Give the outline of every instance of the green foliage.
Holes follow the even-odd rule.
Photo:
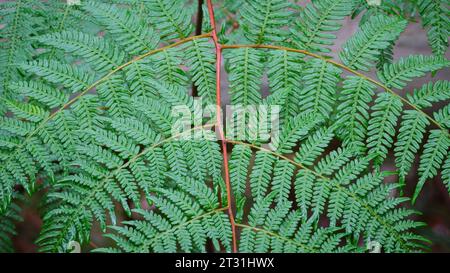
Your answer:
[[[103,72],[111,70],[123,63],[124,57],[124,53],[117,48],[111,47],[109,43],[103,39],[98,37],[80,32],[68,31],[64,31],[64,32],[42,36],[38,39],[41,43],[61,49],[78,57],[82,57],[89,63],[93,65],[93,71]]]
[[[340,53],[340,58],[344,64],[351,68],[361,70],[367,71],[374,61],[376,61],[380,55],[382,50],[388,48],[390,44],[398,38],[401,32],[405,29],[407,22],[401,18],[389,17],[380,15],[372,17],[368,20],[354,36],[349,39],[343,47],[343,49]]]
[[[213,53],[213,45],[205,39],[198,39],[186,44],[185,55],[186,55],[187,63],[191,69],[192,79],[193,83],[198,87],[199,94],[205,101],[205,103],[214,104],[216,100],[215,83],[215,61]]]
[[[0,253],[9,253],[14,252],[13,244],[11,239],[13,235],[17,235],[15,228],[15,223],[23,220],[20,215],[21,209],[19,205],[15,202],[10,205],[8,210],[4,213],[0,215]]]
[[[318,114],[321,114],[326,117],[332,112],[335,101],[337,84],[339,79],[340,70],[328,63],[322,60],[312,60],[307,65],[302,79],[304,86],[300,92],[299,98],[301,102],[300,111],[304,112],[311,111]]]
[[[388,93],[381,93],[376,100],[373,109],[368,127],[367,147],[369,148],[369,154],[376,154],[383,159],[385,159],[389,149],[392,145],[398,118],[402,109],[402,104],[399,98]]]
[[[243,29],[244,35],[249,42],[259,44],[275,42],[279,42],[285,39],[286,32],[282,28],[286,25],[290,12],[286,9],[289,5],[287,1],[279,0],[250,0],[245,3],[240,11],[240,15],[242,18]]]
[[[162,188],[156,191],[156,195],[149,198],[154,202],[156,210],[149,211],[135,210],[136,213],[141,214],[144,220],[124,221],[125,227],[112,226],[111,228],[118,234],[108,234],[117,244],[118,248],[99,249],[96,251],[116,252],[120,249],[125,252],[175,252],[179,251],[188,252],[205,252],[206,240],[212,240],[215,248],[219,251],[221,243],[229,250],[231,231],[228,217],[220,210],[217,195],[201,181],[189,178],[181,178],[175,176],[171,178],[176,182],[176,188]]]
[[[0,39],[2,39],[0,46],[0,61],[2,65],[0,67],[1,82],[0,93],[2,96],[7,98],[12,97],[14,93],[9,88],[9,84],[15,81],[22,79],[22,76],[18,73],[16,63],[22,62],[32,57],[34,43],[30,41],[30,37],[40,33],[45,23],[45,17],[39,16],[39,11],[42,5],[39,1],[37,8],[32,6],[36,4],[36,1],[24,1],[4,2],[0,3],[0,16],[4,27],[0,28]],[[0,113],[4,114],[6,109],[0,104]]]
[[[422,23],[424,27],[428,28],[428,36],[429,42],[434,54],[439,55],[444,55],[447,50],[448,46],[448,39],[450,27],[450,23],[448,7],[449,3],[448,0],[429,1],[423,0],[417,1],[418,9],[422,19]]]
[[[282,96],[284,101],[282,105],[281,113],[290,116],[298,114],[299,110],[298,104],[295,102],[299,100],[301,77],[299,72],[302,68],[303,62],[298,53],[289,52],[285,50],[279,50],[277,51],[272,51],[267,64],[267,74],[271,92],[276,96]],[[295,98],[287,100],[288,97]]]
[[[438,170],[442,164],[450,145],[449,141],[448,132],[447,134],[441,130],[432,130],[429,137],[427,142],[424,146],[424,151],[420,161],[419,170],[419,180],[413,198],[414,201],[416,199],[425,181],[436,176]]]
[[[343,89],[339,97],[340,104],[337,108],[337,123],[340,130],[340,135],[345,142],[353,145],[360,150],[365,150],[365,146],[364,141],[367,135],[367,129],[369,118],[369,104],[372,100],[374,93],[375,86],[363,78],[354,76],[348,76],[343,83]]]
[[[428,240],[416,232],[424,224],[411,218],[418,212],[410,208],[426,182],[439,176],[450,192],[449,130],[450,126],[449,84],[448,80],[433,80],[410,92],[408,84],[417,78],[449,67],[450,63],[444,56],[447,48],[448,18],[446,3],[417,1],[434,55],[429,56],[415,55],[393,60],[395,43],[408,24],[409,5],[383,4],[379,7],[368,6],[365,1],[317,0],[302,7],[291,1],[273,0],[255,1],[214,1],[219,41],[237,44],[215,45],[210,34],[193,37],[196,1],[160,0],[130,1],[82,1],[81,6],[70,6],[54,1],[23,0],[1,3],[0,56],[1,68],[0,125],[0,252],[12,251],[10,239],[20,210],[15,201],[20,191],[29,196],[43,189],[42,229],[36,242],[42,252],[67,252],[71,240],[87,245],[96,225],[114,246],[95,249],[100,252],[205,252],[210,250],[232,252],[234,242],[242,252],[364,252],[366,243],[378,241],[385,252],[412,252],[428,250]],[[280,120],[265,121],[255,110],[243,114],[244,123],[259,121],[258,126],[249,128],[241,139],[220,140],[215,137],[218,95],[233,106],[280,106]],[[363,12],[360,26],[337,54],[342,64],[328,56],[316,55],[330,52],[344,19]],[[269,139],[251,138],[252,133],[268,125],[278,125],[280,130],[267,132]],[[405,186],[417,172],[412,168],[419,163],[415,193],[408,193]],[[225,66],[217,72],[217,46],[222,48]],[[211,31],[211,18],[204,18],[201,29]],[[372,70],[379,80],[363,73]],[[392,153],[395,165],[385,162]],[[236,220],[234,235],[230,210]],[[220,82],[216,83],[216,73],[221,73]],[[202,15],[209,16],[205,5]],[[386,173],[387,166],[396,170]],[[201,103],[191,95],[200,96]],[[226,148],[230,157],[224,158]]]
[[[262,99],[259,91],[262,83],[263,68],[262,57],[263,53],[261,50],[248,48],[244,48],[232,52],[228,52],[226,59],[229,64],[229,75],[231,99],[232,103],[236,105],[256,105],[260,103]]]
[[[403,116],[403,119],[400,126],[397,143],[396,141],[395,145],[395,149],[396,165],[399,171],[399,176],[403,179],[410,170],[414,157],[418,150],[422,141],[426,126],[430,123],[420,112],[412,110],[406,110]]]
[[[424,85],[419,89],[414,91],[411,95],[408,93],[408,100],[413,104],[421,108],[425,108],[430,107],[435,103],[440,101],[444,101],[450,99],[450,87],[448,81],[437,81],[434,83],[430,82]]]
[[[435,71],[445,67],[449,67],[449,61],[441,57],[430,56],[414,55],[408,56],[410,57],[400,59],[399,61],[390,65],[385,65],[382,70],[378,72],[378,76],[380,79],[386,86],[401,89],[405,87],[407,82],[411,81],[414,78],[423,76],[427,72]]]
[[[184,38],[189,36],[192,31],[193,27],[191,23],[191,17],[184,6],[175,0],[146,0],[146,5],[150,12],[149,14],[151,22],[155,27],[159,31],[161,39],[168,40],[179,38]]]
[[[93,1],[89,1],[82,6],[87,12],[91,13],[98,22],[103,26],[105,26],[111,38],[115,40],[117,44],[123,47],[128,54],[135,55],[142,54],[147,51],[153,49],[158,44],[159,39],[152,28],[140,22],[139,17],[134,16],[130,13],[112,5],[98,3]]]
[[[295,26],[291,31],[294,36],[292,42],[296,47],[314,52],[322,52],[326,53],[330,52],[329,46],[333,45],[333,41],[336,37],[333,32],[338,31],[342,26],[341,21],[352,12],[354,6],[357,1],[345,0],[339,0],[335,1],[331,0],[321,0],[319,1],[315,1],[311,4],[307,5],[300,15],[295,21]]]

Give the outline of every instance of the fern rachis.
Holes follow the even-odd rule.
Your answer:
[[[214,251],[273,252],[363,252],[368,241],[378,241],[386,252],[407,252],[427,250],[427,239],[415,232],[424,224],[410,218],[416,213],[404,188],[418,154],[417,186],[412,196],[413,204],[426,181],[440,175],[448,189],[450,108],[445,104],[449,101],[448,80],[432,81],[403,97],[399,95],[414,78],[449,67],[449,62],[443,55],[445,26],[448,19],[443,6],[418,3],[435,55],[429,56],[414,55],[397,60],[385,58],[409,22],[401,15],[386,12],[390,7],[367,8],[362,24],[337,55],[341,62],[317,53],[327,53],[343,20],[359,7],[352,1],[317,0],[300,10],[298,18],[294,18],[293,3],[279,0],[247,1],[234,19],[240,22],[239,27],[228,29],[230,17],[223,13],[230,4],[208,1],[202,10],[211,31],[194,36],[191,9],[185,8],[198,3],[181,3],[176,0],[146,0],[138,7],[125,1],[82,1],[81,6],[64,9],[64,17],[58,27],[39,28],[36,33],[29,33],[20,16],[23,11],[39,18],[53,5],[35,5],[42,12],[35,14],[27,5],[40,1],[26,0],[15,3],[18,7],[3,18],[7,24],[6,46],[1,48],[0,59],[7,65],[2,82],[0,112],[5,113],[0,122],[0,218],[6,219],[0,227],[0,251],[11,251],[12,221],[19,220],[17,202],[38,191],[48,191],[42,202],[44,223],[37,243],[43,252],[66,252],[72,240],[87,245],[96,222],[115,246],[95,249],[101,252],[204,252],[209,241]],[[279,133],[274,131],[269,140],[248,139],[254,128],[245,128],[243,139],[223,138],[225,115],[215,112],[212,117],[200,117],[200,125],[189,120],[187,134],[209,136],[193,140],[171,131],[179,124],[173,110],[180,105],[192,116],[211,103],[215,111],[221,108],[220,100],[227,91],[233,106],[281,106]],[[21,54],[17,49],[18,37],[25,37],[24,46],[45,48],[40,54]],[[386,159],[391,151],[395,156],[395,171],[385,171]],[[199,105],[189,93],[194,84],[203,103]],[[438,19],[430,19],[425,12],[441,13]],[[378,79],[364,73],[375,69]],[[216,70],[223,54],[225,65]],[[244,121],[252,121],[252,114],[246,113]],[[261,90],[267,85],[269,96]],[[222,82],[226,73],[229,84]],[[31,19],[38,26],[41,20]]]

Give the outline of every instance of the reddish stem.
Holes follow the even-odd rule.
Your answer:
[[[207,0],[207,4],[209,13],[210,22],[212,29],[212,37],[215,45],[216,51],[216,113],[218,130],[222,145],[224,161],[225,184],[226,184],[227,195],[228,213],[232,230],[232,251],[237,253],[236,236],[236,229],[234,217],[231,204],[231,186],[229,174],[227,143],[224,133],[223,128],[223,124],[221,106],[221,71],[222,51],[222,47],[219,41],[217,36],[214,12],[213,6],[211,0]]]

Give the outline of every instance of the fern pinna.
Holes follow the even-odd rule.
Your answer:
[[[410,82],[429,73],[434,74],[450,65],[446,57],[449,22],[446,1],[400,1],[406,12],[398,13],[394,3],[357,0],[319,0],[299,6],[296,1],[274,0],[246,0],[242,6],[233,1],[207,1],[199,10],[195,1],[159,0],[127,1],[80,1],[79,6],[57,1],[19,0],[1,4],[1,59],[0,196],[0,251],[13,251],[11,239],[16,221],[20,219],[18,202],[39,191],[45,192],[41,207],[43,224],[37,243],[43,252],[69,252],[72,240],[88,246],[94,229],[101,229],[110,242],[93,250],[103,252],[203,252],[208,250],[234,252],[365,252],[368,242],[377,241],[385,252],[412,252],[428,250],[430,241],[417,232],[425,224],[414,220],[415,210],[411,208],[426,182],[439,176],[450,193],[449,81],[433,80],[414,90],[407,87]],[[244,108],[262,104],[267,109],[279,108],[279,131],[271,132],[269,139],[252,139],[252,128],[243,126],[244,137],[230,137],[229,131],[234,128],[220,111],[222,97],[227,90],[231,105]],[[409,14],[417,10],[427,32],[433,55],[415,55],[394,59],[395,44],[408,25]],[[362,13],[359,29],[333,54],[332,48],[345,19]],[[188,120],[187,129],[175,132],[180,120],[172,111],[182,105],[189,115],[207,112],[200,120]],[[202,31],[195,34],[193,20],[196,10],[203,11]],[[260,118],[243,112],[244,125]],[[405,186],[415,183],[415,191],[409,198]],[[390,167],[388,159],[393,156],[395,163]],[[412,169],[417,160],[417,175]]]

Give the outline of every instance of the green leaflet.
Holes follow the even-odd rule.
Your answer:
[[[123,47],[128,54],[133,55],[142,54],[155,48],[159,41],[159,39],[152,28],[139,22],[139,17],[135,17],[130,13],[123,10],[113,5],[98,3],[93,1],[83,2],[83,9],[92,14],[99,23],[107,28],[111,36],[119,45]]]
[[[261,102],[260,87],[262,83],[263,66],[262,59],[263,52],[261,50],[248,48],[242,48],[232,54],[225,55],[228,63],[229,63],[229,75],[231,99],[232,103],[236,105],[256,105]]]
[[[422,113],[412,110],[407,110],[403,116],[403,119],[400,126],[397,143],[396,141],[395,145],[395,149],[396,163],[401,179],[404,179],[406,175],[410,169],[415,156],[419,148],[422,141],[425,128],[429,123]]]
[[[377,99],[376,99],[371,118],[369,122],[368,129],[367,147],[369,148],[369,154],[377,154],[381,160],[385,158],[389,148],[392,146],[395,132],[395,128],[402,109],[402,103],[398,98],[388,93],[380,93]]]
[[[9,209],[4,213],[0,215],[0,253],[10,253],[14,252],[14,249],[11,237],[17,234],[15,230],[15,223],[23,220],[20,215],[21,209],[18,203],[12,203]],[[22,199],[19,195],[18,200]]]
[[[301,83],[301,69],[303,64],[302,55],[282,50],[277,51],[273,51],[268,61],[267,66],[268,71],[267,71],[271,93],[275,96],[282,96],[286,101],[281,105],[282,107],[281,111],[285,113],[286,116],[292,116],[298,114],[299,110],[298,104],[294,101],[299,99]],[[289,97],[294,97],[295,99],[286,100]],[[272,103],[276,105],[278,103]]]
[[[70,90],[70,93],[73,93],[87,89],[94,79],[93,76],[86,71],[78,67],[52,60],[48,60],[44,59],[39,61],[33,61],[26,63],[20,65],[21,68],[30,73],[33,73],[45,79],[46,80],[55,84],[61,84]]]
[[[62,32],[43,36],[38,39],[40,42],[63,50],[76,56],[83,57],[89,63],[91,63],[94,69],[100,72],[111,70],[123,63],[124,57],[124,52],[118,49],[113,47],[104,39],[81,32],[69,31],[64,31]]]
[[[193,27],[190,21],[191,17],[187,10],[175,0],[146,0],[145,3],[150,12],[150,20],[156,27],[160,33],[160,37],[165,40],[169,40],[177,38],[184,38],[188,36],[192,31]]]
[[[449,61],[441,57],[428,56],[416,55],[417,56],[412,55],[408,57],[400,59],[399,61],[390,65],[385,65],[382,70],[378,72],[378,76],[380,79],[386,86],[400,89],[406,86],[406,82],[411,81],[415,77],[419,77],[423,76],[427,72],[435,71],[442,68],[449,66]]]
[[[435,82],[430,82],[424,85],[419,89],[414,90],[412,94],[407,95],[409,101],[413,104],[422,108],[431,107],[433,103],[450,99],[450,89],[448,81],[437,81]]]
[[[364,140],[366,139],[368,122],[369,120],[369,104],[372,100],[374,93],[375,86],[373,84],[362,78],[352,76],[348,76],[343,83],[343,89],[339,97],[340,104],[337,108],[337,119],[339,136],[349,145],[353,145],[361,150],[365,150]]]
[[[362,26],[360,31],[358,32],[344,44],[343,49],[340,53],[339,56],[343,63],[351,68],[366,71],[371,67],[373,62],[376,61],[382,50],[390,46],[390,42],[395,41],[403,30],[405,29],[407,22],[401,18],[395,17],[389,17],[382,15],[372,17]]]
[[[450,145],[450,140],[448,135],[449,134],[442,130],[432,130],[426,144],[424,146],[424,151],[422,156],[421,156],[419,168],[419,181],[414,192],[413,201],[415,201],[424,184],[426,180],[430,179],[436,176],[438,170],[443,162],[447,152]]]
[[[300,103],[300,111],[304,112],[311,111],[316,114],[320,114],[327,117],[333,110],[335,99],[336,89],[339,78],[340,70],[334,66],[322,60],[314,59],[307,63],[306,67],[303,72],[302,82],[304,87],[301,89],[299,97]]]
[[[428,38],[429,42],[434,54],[439,56],[444,55],[448,47],[448,35],[450,26],[450,22],[448,12],[448,0],[430,1],[421,0],[417,3],[419,12],[422,18],[422,23],[424,27],[428,28]]]

